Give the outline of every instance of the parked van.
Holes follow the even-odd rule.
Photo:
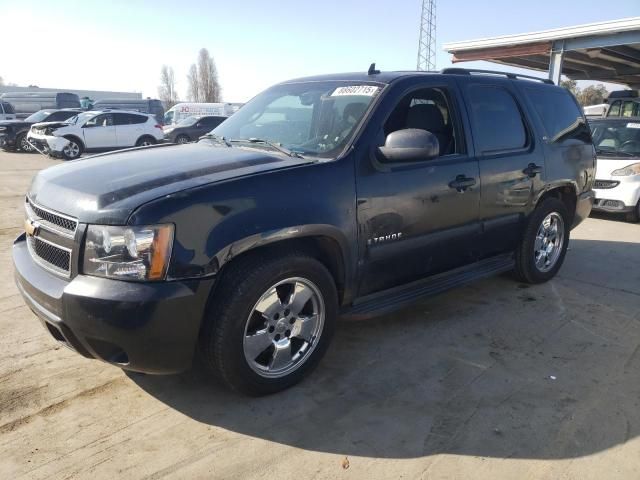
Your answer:
[[[173,126],[179,123],[188,117],[195,116],[199,117],[210,116],[226,117],[230,116],[238,110],[244,104],[240,103],[179,103],[174,106],[165,113],[164,118],[164,126]]]
[[[46,109],[80,108],[80,102],[77,94],[65,92],[46,91],[44,92],[8,92],[0,95],[1,102],[9,102],[15,111],[16,117],[20,119],[25,118],[38,111]]]
[[[0,101],[0,120],[15,120],[16,118],[15,111],[13,107],[10,103],[2,101]]]
[[[158,123],[163,123],[164,113],[164,108],[161,100],[148,98],[146,99],[122,99],[114,98],[112,99],[101,99],[97,100],[93,103],[92,110],[119,109],[121,110],[136,111],[149,114],[154,115]]]

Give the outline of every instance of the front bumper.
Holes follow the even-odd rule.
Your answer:
[[[611,188],[594,189],[596,196],[596,200],[593,209],[598,211],[613,212],[626,212],[633,211],[640,201],[640,174],[626,177],[609,177],[613,180],[617,180],[618,184]]]
[[[69,281],[47,271],[34,262],[27,248],[24,234],[13,243],[13,257],[16,283],[26,303],[54,338],[86,357],[99,359],[129,370],[158,374],[176,373],[188,369],[192,362],[201,323],[214,279],[135,283],[82,275],[78,275]]]
[[[42,135],[29,132],[27,139],[37,150],[55,156],[61,156],[63,150],[70,142],[66,138],[53,136],[54,135]]]

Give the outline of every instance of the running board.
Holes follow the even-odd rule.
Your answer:
[[[389,313],[409,305],[419,299],[434,295],[456,287],[512,270],[514,266],[514,254],[509,254],[492,257],[484,260],[407,284],[371,294],[356,300],[352,305],[341,312],[341,317],[352,320],[368,318]]]

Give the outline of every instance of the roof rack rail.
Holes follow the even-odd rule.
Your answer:
[[[515,79],[522,78],[526,79],[539,81],[543,83],[554,85],[554,83],[552,80],[528,75],[497,71],[477,69],[470,69],[455,67],[451,68],[445,68],[440,72],[444,74],[448,74],[469,75],[476,73],[480,74],[497,75],[501,75],[511,79]]]

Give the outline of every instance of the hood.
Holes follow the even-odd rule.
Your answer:
[[[621,177],[613,177],[611,174],[612,171],[623,168],[634,163],[640,163],[640,157],[626,157],[608,156],[598,155],[597,159],[596,174],[596,179],[607,180],[616,179],[620,180]]]
[[[56,211],[76,217],[82,223],[125,224],[129,216],[136,208],[149,201],[190,188],[272,170],[313,162],[312,160],[293,158],[256,149],[220,146],[208,141],[193,144],[177,145],[161,145],[93,156],[57,165],[41,171],[34,178],[28,194],[32,201]]]
[[[57,128],[69,126],[71,124],[59,121],[55,121],[51,122],[41,122],[31,125],[37,128]]]

